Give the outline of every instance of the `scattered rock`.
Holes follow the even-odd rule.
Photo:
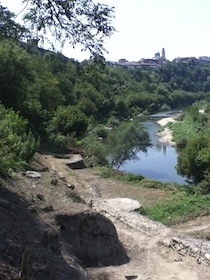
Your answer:
[[[139,280],[143,279],[139,276],[141,275],[131,275],[129,276],[125,276],[125,279],[130,280]]]
[[[73,184],[67,183],[66,182],[66,187],[67,185],[68,189],[73,190],[75,189],[75,186]]]
[[[36,198],[42,201],[44,201],[45,200],[43,195],[41,194],[36,194]]]
[[[57,173],[57,174],[60,180],[62,180],[62,181],[66,182],[66,177],[60,172]]]
[[[54,211],[54,209],[52,205],[49,205],[43,208],[45,209],[42,209],[46,212],[50,212]]]
[[[34,169],[38,172],[48,172],[49,170],[49,168],[45,166],[45,167],[38,168]]]
[[[67,162],[67,166],[74,170],[78,169],[82,169],[86,168],[86,167],[84,163],[83,159],[81,155],[73,155],[70,161]]]
[[[204,256],[209,262],[210,260],[210,253],[205,253]]]
[[[166,247],[171,247],[171,240],[168,238],[165,239],[161,241],[160,240],[160,244]]]
[[[166,239],[162,241],[161,240],[161,244],[167,247],[170,247],[177,251],[179,255],[183,256],[188,255],[195,258],[198,264],[204,263],[208,265],[210,265],[210,246],[208,241],[205,242],[203,241],[187,237],[183,237],[177,238],[178,237],[173,237],[170,239]],[[176,258],[175,261],[177,261]]]
[[[60,173],[59,174],[59,179],[66,183],[67,181],[66,177]]]
[[[107,204],[114,209],[120,211],[125,211],[130,212],[138,209],[142,207],[142,205],[136,200],[135,200],[128,198],[113,198],[111,199],[107,199],[102,201]]]
[[[58,181],[56,178],[53,178],[51,181],[51,185],[57,185]]]
[[[70,167],[70,168],[74,170],[79,169],[84,169],[85,167],[84,161],[83,160],[79,160],[79,161],[66,164]]]
[[[201,258],[199,256],[197,259],[197,263],[200,264],[202,263]]]
[[[41,178],[42,176],[39,172],[33,171],[26,171],[25,176],[29,178]]]
[[[180,256],[176,256],[178,257],[175,257],[174,261],[177,262],[181,262],[182,261],[182,257]]]
[[[199,250],[197,247],[193,247],[192,246],[191,251],[193,254],[197,254]]]

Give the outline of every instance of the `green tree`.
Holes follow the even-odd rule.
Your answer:
[[[33,81],[33,70],[31,66],[30,56],[22,49],[15,43],[9,40],[4,40],[0,42],[0,99],[3,104],[8,108],[12,107],[16,110],[20,110],[24,101],[26,97],[27,89],[28,84]]]
[[[27,3],[27,11],[24,16],[25,21],[28,23],[30,30],[34,30],[36,35],[42,40],[46,40],[46,34],[52,33],[54,41],[50,43],[56,42],[61,44],[61,47],[67,41],[74,46],[77,44],[81,44],[84,48],[89,50],[91,54],[101,54],[104,49],[103,44],[103,38],[112,34],[114,30],[111,24],[111,22],[113,15],[113,9],[104,4],[97,3],[92,0],[68,0],[64,1],[56,0],[22,0]]]
[[[53,117],[52,118],[49,122],[49,124],[47,128],[47,130],[49,137],[50,142],[56,147],[62,147],[64,148],[68,146],[68,144],[71,144],[72,137],[80,138],[85,133],[87,129],[88,121],[86,115],[79,109],[77,107],[71,106],[63,107],[65,106],[60,106],[55,112]]]
[[[9,170],[15,171],[26,166],[28,161],[30,160],[34,153],[37,148],[38,143],[32,134],[27,128],[28,122],[22,118],[16,113],[11,109],[5,109],[3,105],[0,105],[0,175],[6,175],[11,171]]]
[[[123,122],[116,128],[111,131],[110,132],[107,139],[107,150],[108,154],[111,158],[111,166],[117,166],[118,169],[122,165],[124,161],[133,159],[137,158],[137,153],[141,151],[146,153],[147,148],[151,146],[149,136],[148,134],[140,124],[139,122]]]
[[[51,74],[48,68],[46,61],[44,61],[42,57],[38,56],[31,56],[31,63],[33,70],[33,83],[28,84],[26,94],[20,110],[23,116],[29,120],[32,129],[37,132],[42,133],[45,127],[45,123],[49,121],[57,107],[64,104],[65,99],[61,93],[59,87],[59,82],[56,76]]]
[[[198,183],[205,179],[205,177],[209,172],[210,174],[210,148],[209,135],[206,135],[202,134],[187,142],[187,143],[184,149],[179,153],[177,166],[177,170],[180,175],[185,176],[189,179],[193,181],[194,183]]]
[[[11,39],[20,40],[28,37],[29,39],[30,35],[30,32],[24,27],[14,21],[15,16],[14,13],[12,13],[6,8],[1,5],[0,6],[0,39]]]

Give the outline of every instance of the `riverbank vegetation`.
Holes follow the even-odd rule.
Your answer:
[[[149,179],[144,177],[140,175],[129,174],[116,170],[105,167],[98,169],[99,174],[104,178],[111,178],[122,181],[122,182],[127,184],[127,187],[134,186],[140,190],[145,189],[149,189],[151,193],[156,190],[162,190],[163,192],[161,196],[159,195],[156,201],[151,203],[149,197],[145,202],[142,198],[143,205],[138,212],[143,215],[145,215],[151,219],[162,223],[168,226],[174,225],[178,223],[181,223],[199,216],[205,215],[209,215],[210,211],[210,193],[203,194],[203,189],[199,186],[195,185],[195,186],[186,184],[185,186],[180,186],[174,183],[166,183]]]
[[[169,226],[187,221],[203,215],[210,215],[210,195],[190,194],[186,191],[180,191],[173,196],[173,200],[171,200],[159,203],[149,208],[144,208],[140,209],[139,213],[145,215],[151,219],[162,223]]]
[[[207,94],[205,100],[197,102],[185,110],[184,110],[176,123],[170,124],[170,128],[173,132],[173,139],[176,143],[179,151],[178,157],[177,170],[180,175],[184,176],[189,180],[187,186],[178,187],[174,194],[173,200],[162,202],[153,207],[141,209],[140,213],[146,215],[150,218],[165,224],[170,225],[191,219],[201,215],[209,215],[210,209],[210,146],[209,142],[210,136],[210,118],[209,109],[210,105],[209,94]]]
[[[131,70],[109,67],[103,63],[92,60],[80,63],[72,59],[68,59],[60,54],[39,49],[33,42],[24,43],[17,41],[5,39],[0,41],[0,58],[1,62],[0,71],[1,82],[0,87],[2,107],[11,108],[28,122],[28,126],[36,139],[40,139],[41,147],[47,147],[51,149],[70,149],[76,146],[88,157],[92,153],[95,157],[100,156],[96,163],[105,162],[102,146],[113,141],[114,134],[118,133],[118,141],[122,136],[120,131],[135,131],[133,119],[167,108],[172,108],[182,105],[188,105],[197,100],[201,99],[206,95],[206,91],[187,91],[182,79],[177,77],[183,75],[178,69],[184,69],[190,73],[196,71],[188,65],[175,65],[174,76],[177,80],[175,89],[170,77],[166,77],[167,71],[171,72],[170,63],[158,72],[141,70]],[[125,146],[118,147],[111,145],[109,148],[112,155],[125,151]],[[205,73],[199,83],[206,83],[210,67],[203,70],[202,66],[195,66]],[[149,145],[147,135],[143,135],[139,144],[148,142],[142,149]],[[138,125],[139,132],[144,130]],[[111,139],[103,142],[102,139]],[[128,142],[134,145],[135,141]],[[135,139],[140,139],[138,134]],[[131,156],[129,151],[126,156]]]
[[[171,129],[173,130],[174,138],[173,138],[176,143],[179,149],[179,153],[177,166],[177,170],[180,175],[185,176],[194,184],[201,184],[198,186],[202,187],[204,192],[209,192],[209,187],[207,188],[208,183],[209,185],[210,163],[210,148],[209,144],[210,134],[210,116],[208,108],[210,104],[209,101],[209,94],[207,94],[205,100],[199,103],[195,104],[191,107],[184,111],[180,119],[181,121],[171,125]]]
[[[199,213],[204,208],[209,207],[210,177],[210,130],[209,126],[210,116],[210,64],[201,64],[189,59],[187,63],[179,62],[167,62],[158,71],[138,69],[134,70],[108,66],[102,57],[92,50],[95,56],[90,60],[81,62],[65,57],[60,53],[45,50],[37,47],[37,42],[26,28],[15,23],[13,14],[0,5],[0,14],[2,22],[0,48],[0,118],[1,148],[0,175],[5,176],[15,171],[24,169],[37,149],[47,149],[47,151],[80,151],[85,157],[88,166],[101,164],[106,165],[119,166],[126,159],[135,157],[137,150],[145,151],[151,144],[147,133],[138,122],[144,117],[155,112],[196,104],[183,112],[178,123],[171,125],[177,145],[180,150],[177,169],[180,174],[187,177],[192,183],[197,184],[196,191],[190,187],[181,190],[172,184],[164,184],[145,179],[140,176],[127,174],[118,178],[122,180],[149,188],[171,188],[174,193],[174,199],[165,203],[142,211],[152,218],[167,223],[180,216]],[[113,29],[104,32],[110,34]]]

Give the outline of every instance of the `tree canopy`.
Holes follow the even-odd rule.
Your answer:
[[[67,0],[63,1],[57,0],[23,0],[23,3],[27,3],[26,7],[23,12],[24,14],[24,19],[29,29],[33,31],[35,36],[43,41],[48,40],[55,48],[58,44],[62,47],[65,42],[69,43],[74,46],[78,44],[82,45],[84,49],[88,49],[92,55],[96,55],[97,54],[102,55],[104,49],[103,45],[104,37],[110,36],[114,32],[114,28],[112,25],[112,19],[114,15],[114,8],[104,4],[97,3],[92,0]]]
[[[177,166],[177,170],[179,174],[186,177],[193,183],[197,184],[202,182],[203,185],[205,185],[209,179],[210,169],[210,128],[209,124],[210,116],[208,111],[209,105],[208,94],[206,100],[195,104],[184,111],[180,119],[182,121],[176,123],[172,125],[174,135],[174,139],[179,149],[178,159]]]
[[[111,166],[116,166],[118,169],[126,160],[130,160],[138,158],[136,153],[143,152],[147,152],[147,148],[151,146],[151,145],[148,133],[138,122],[129,122],[131,123],[122,122],[118,127],[114,129],[108,134],[107,143],[108,149],[108,153],[111,158]]]
[[[210,148],[209,135],[198,135],[193,139],[187,142],[186,146],[180,153],[178,158],[178,162],[177,169],[180,175],[185,176],[189,179],[193,181],[195,183],[199,183],[203,180],[204,180],[206,175],[210,173]]]
[[[15,22],[15,14],[9,11],[7,8],[0,5],[0,39],[7,38],[12,38],[16,40],[19,40],[25,38],[30,37],[30,33],[28,29],[27,29],[21,25]]]
[[[108,154],[112,156],[113,164],[120,165],[125,159],[135,157],[137,151],[145,151],[149,143],[148,136],[139,125],[128,122],[128,119],[150,114],[167,109],[190,105],[194,102],[209,96],[210,67],[207,63],[202,65],[198,64],[192,65],[184,63],[167,63],[158,71],[138,69],[125,69],[118,67],[111,67],[101,63],[97,59],[80,62],[64,57],[61,53],[57,53],[40,48],[30,40],[25,42],[14,20],[14,15],[2,7],[0,13],[2,28],[0,46],[0,98],[2,105],[8,109],[12,108],[21,118],[25,118],[31,131],[46,145],[52,144],[60,148],[71,148],[72,143],[76,144],[81,148],[88,151],[88,156],[99,157],[102,162]],[[48,30],[52,24],[52,32],[57,32],[61,45],[63,38],[71,41],[71,37],[63,37],[68,23],[70,32],[73,27],[74,33],[80,29],[81,35],[76,42],[70,41],[74,44],[83,42],[89,44],[92,55],[103,50],[98,47],[98,42],[112,31],[111,25],[107,30],[96,30],[96,26],[109,24],[112,17],[112,9],[100,4],[95,4],[91,1],[78,0],[66,1],[41,1],[29,0],[26,8],[23,12],[27,20],[31,25],[34,19],[34,29],[42,36],[48,36]],[[186,136],[201,132],[208,122],[206,115],[202,115],[193,109],[190,116],[191,121],[197,121],[195,129],[190,130],[191,126],[184,130],[184,139],[180,138],[180,144],[186,145]],[[95,11],[97,17],[89,23],[84,21],[91,26],[82,30],[81,25],[75,26],[73,21],[66,17],[67,8],[72,6],[72,17],[76,17],[79,21],[83,20],[83,12],[76,11],[77,4],[90,20]],[[86,41],[87,32],[97,32],[92,34]],[[58,24],[55,20],[61,20],[58,29],[53,29]],[[109,147],[108,153],[103,144],[106,142]],[[43,25],[38,26],[39,20],[43,19]],[[64,25],[63,34],[58,32]],[[91,45],[95,40],[97,41],[97,45]],[[51,11],[53,19],[50,18],[49,11]],[[190,78],[190,83],[186,82],[186,78]],[[96,25],[95,20],[102,20]],[[108,131],[111,126],[116,129]],[[85,136],[87,141],[82,142]],[[26,136],[28,131],[25,126]],[[87,14],[89,8],[91,13]],[[30,145],[26,140],[26,145]],[[88,6],[89,1],[92,5]]]

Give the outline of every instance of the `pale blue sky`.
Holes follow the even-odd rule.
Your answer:
[[[110,39],[106,39],[105,48],[110,52],[104,56],[108,60],[116,61],[121,58],[125,58],[131,61],[136,61],[142,58],[150,58],[154,56],[154,53],[160,51],[164,46],[166,53],[166,57],[170,60],[176,57],[195,56],[195,57],[204,56],[210,56],[210,0],[121,0],[100,0],[99,2],[107,4],[116,7],[115,17],[113,24],[118,31]],[[66,46],[63,53],[68,56],[80,60],[89,58],[89,54],[82,52],[78,49],[74,51],[70,46]],[[19,12],[21,9],[21,0],[1,0],[2,5],[7,6],[12,12]]]

